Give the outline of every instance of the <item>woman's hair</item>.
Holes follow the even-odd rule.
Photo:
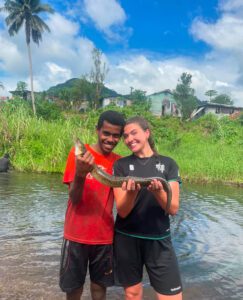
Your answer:
[[[149,129],[150,135],[148,139],[148,142],[151,148],[155,155],[159,154],[158,153],[156,149],[154,140],[152,135],[151,126],[147,120],[142,117],[138,116],[134,116],[126,120],[125,126],[131,124],[135,124],[139,125],[140,128],[145,131]]]

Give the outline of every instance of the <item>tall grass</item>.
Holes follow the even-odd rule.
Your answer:
[[[151,124],[155,140],[159,153],[170,156],[176,160],[180,168],[182,178],[197,182],[222,182],[243,183],[243,127],[240,120],[218,119],[212,116],[205,117],[193,122],[183,122],[175,118],[167,118],[159,119],[154,117],[142,107],[120,109],[112,107],[120,111],[127,117],[137,114],[145,116]],[[75,114],[67,113],[54,120],[46,120],[40,116],[39,118],[33,117],[31,111],[25,103],[19,102],[0,106],[0,153],[9,152],[14,168],[21,171],[46,172],[63,172],[68,153],[76,137],[80,137],[84,142],[91,143],[96,141],[95,127],[100,111],[95,111],[85,114]],[[122,141],[115,151],[123,155],[128,155],[129,151]]]

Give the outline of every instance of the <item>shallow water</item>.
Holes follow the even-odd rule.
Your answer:
[[[58,286],[59,259],[62,240],[63,223],[67,200],[67,188],[61,184],[61,176],[55,175],[19,173],[11,172],[6,174],[0,173],[0,299],[66,299]],[[243,299],[243,189],[233,187],[206,185],[202,186],[185,184],[182,188],[180,212],[172,220],[173,241],[178,258],[184,287],[184,300],[198,300],[217,299],[221,300],[236,299]],[[122,288],[109,288],[107,300],[123,299]],[[145,273],[144,280],[144,299],[154,299],[153,292],[149,285],[148,279]],[[87,279],[83,300],[90,299]]]

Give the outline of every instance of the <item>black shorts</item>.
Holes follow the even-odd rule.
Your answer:
[[[151,285],[158,293],[166,295],[174,295],[179,293],[182,291],[182,287],[178,265],[177,260],[170,237],[160,240],[152,240],[133,237],[118,233],[115,234],[114,248],[115,270],[116,278],[118,285],[122,285],[124,287],[128,287],[142,282],[143,272],[143,266],[145,265],[150,281]]]
[[[70,293],[76,289],[81,288],[84,284],[88,266],[89,268],[90,280],[95,283],[104,287],[112,286],[114,284],[113,273],[113,245],[93,245],[83,244],[63,239],[60,269],[60,280],[59,285],[63,292]]]

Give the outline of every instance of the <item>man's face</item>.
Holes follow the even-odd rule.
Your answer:
[[[113,125],[106,121],[105,120],[101,128],[99,129],[97,129],[98,139],[98,144],[100,152],[104,154],[108,154],[113,151],[113,150],[118,143],[121,137],[121,135],[122,127],[118,125]]]

